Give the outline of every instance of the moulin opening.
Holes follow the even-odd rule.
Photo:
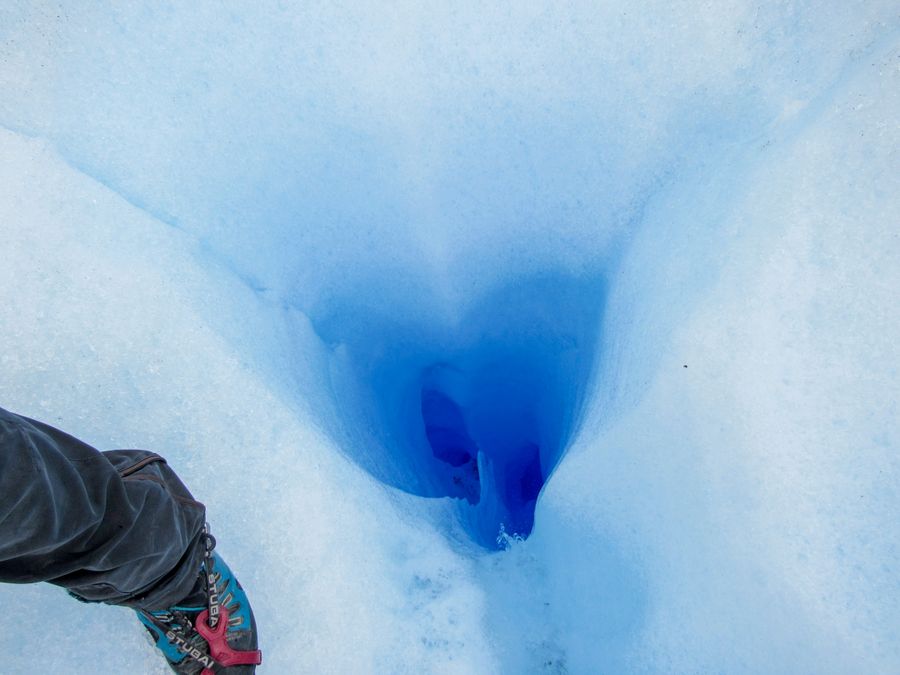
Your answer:
[[[529,536],[533,526],[535,506],[546,476],[542,469],[540,420],[542,413],[536,396],[542,379],[537,373],[528,373],[524,363],[503,363],[502,353],[490,351],[489,363],[468,364],[479,368],[473,375],[464,365],[455,366],[444,363],[424,370],[420,397],[420,407],[425,440],[443,480],[447,495],[465,501],[470,534],[481,544],[493,546],[500,531],[523,537]]]
[[[475,302],[452,325],[418,305],[424,298],[381,294],[378,306],[332,303],[328,317],[314,317],[317,332],[330,347],[330,384],[339,424],[331,426],[348,456],[384,483],[424,498],[446,498],[468,538],[489,549],[502,548],[501,533],[526,537],[532,532],[541,492],[577,431],[595,361],[605,289],[598,279],[579,279],[559,274],[544,274],[498,288]]]

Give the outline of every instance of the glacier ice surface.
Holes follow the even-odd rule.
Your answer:
[[[0,405],[53,423],[102,448],[147,446],[164,454],[208,507],[223,550],[254,599],[268,672],[398,673],[893,672],[900,670],[898,349],[900,34],[894,3],[685,3],[341,4],[259,0],[250,8],[207,3],[94,5],[13,1],[0,8],[0,329],[4,343]],[[2,587],[4,671],[166,672],[126,610],[77,604],[50,586]]]

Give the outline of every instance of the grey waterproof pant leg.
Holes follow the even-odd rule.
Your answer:
[[[161,610],[183,599],[196,583],[204,553],[202,534],[206,508],[194,499],[162,457],[146,450],[116,450],[102,453],[66,433],[0,408],[0,581],[18,583],[46,581],[63,587],[81,600]]]

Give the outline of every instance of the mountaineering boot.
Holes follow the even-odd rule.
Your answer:
[[[173,671],[181,675],[252,675],[262,659],[258,644],[255,620],[245,592],[221,557],[214,551],[215,541],[206,528],[203,533],[206,539],[206,554],[196,585],[189,595],[177,605],[160,611],[137,610],[138,617],[150,633],[156,645],[163,653]]]

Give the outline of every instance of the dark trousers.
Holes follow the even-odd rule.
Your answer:
[[[80,600],[162,610],[186,597],[197,580],[204,551],[202,534],[206,508],[194,499],[162,457],[145,450],[116,450],[102,453],[75,438],[48,425],[0,409],[0,581],[18,583],[46,581],[63,587]]]

